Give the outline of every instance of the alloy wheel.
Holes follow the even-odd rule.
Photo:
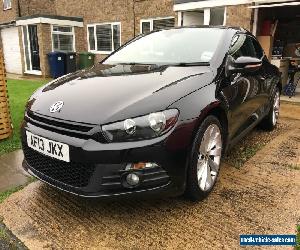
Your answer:
[[[206,130],[203,136],[199,149],[199,154],[197,166],[197,176],[199,188],[203,191],[207,191],[212,188],[217,179],[217,175],[219,171],[221,157],[222,151],[222,139],[221,132],[218,126],[212,123]]]

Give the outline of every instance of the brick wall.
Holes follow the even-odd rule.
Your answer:
[[[250,31],[252,31],[253,22],[252,13],[252,9],[250,9],[247,7],[251,5],[237,5],[235,6],[228,6],[227,9],[227,14],[226,25],[231,26],[239,26]]]
[[[172,16],[176,18],[175,23],[176,26],[177,24],[177,14],[173,11],[173,7],[174,1],[172,0],[138,0],[140,1],[136,1],[135,14],[136,12],[136,34],[140,34],[140,20],[143,19],[151,18],[156,17],[167,17]]]
[[[140,33],[140,19],[144,18],[176,16],[175,12],[173,10],[173,0],[100,0],[58,0],[56,4],[57,15],[68,16],[80,16],[84,18],[84,26],[81,38],[76,35],[76,44],[79,43],[79,48],[83,50],[88,50],[87,39],[87,25],[95,23],[116,22],[121,22],[121,42],[123,44]],[[96,60],[98,61],[106,57],[106,55],[102,55],[96,54]],[[64,7],[68,5],[68,8]],[[135,25],[133,24],[135,19]]]
[[[3,1],[0,1],[0,24],[3,23],[7,23],[15,20],[17,16],[17,2],[16,0],[12,0],[12,9],[6,10],[4,12],[3,7]]]
[[[27,16],[37,14],[45,14],[54,15],[56,14],[55,5],[55,1],[57,0],[19,0],[20,6],[20,12],[21,16]]]
[[[57,15],[66,16],[80,16],[84,18],[84,28],[82,29],[78,28],[76,34],[76,47],[78,46],[79,50],[76,48],[77,52],[82,51],[88,51],[87,36],[87,24],[99,23],[108,22],[121,22],[121,38],[122,42],[130,38],[131,36],[130,31],[128,23],[131,18],[129,14],[132,9],[132,0],[70,0],[61,0],[56,2]],[[96,55],[96,60],[99,60],[105,57],[104,55]],[[66,5],[69,8],[65,8]]]
[[[38,27],[39,50],[40,56],[40,64],[43,77],[46,77],[50,75],[48,60],[48,58],[47,54],[51,52],[52,51],[51,26],[52,25],[46,24],[39,24]]]
[[[0,23],[5,23],[13,21],[20,15],[21,16],[25,16],[37,14],[48,14],[55,15],[56,13],[55,4],[56,0],[19,0],[20,10],[18,9],[18,5],[17,0],[12,0],[12,9],[7,10],[3,11],[3,5],[2,0],[0,2]]]
[[[86,37],[85,37],[86,35],[83,28],[78,27],[74,27],[75,31],[75,46],[76,52],[78,52],[85,51],[86,49]]]

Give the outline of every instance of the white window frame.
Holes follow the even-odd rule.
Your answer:
[[[208,8],[204,9],[204,25],[210,25],[211,13],[211,9],[215,8],[219,8],[217,7],[211,7],[213,8]],[[221,25],[225,26],[226,25],[227,13],[227,8],[228,7],[224,6],[224,14],[223,24]],[[219,6],[219,7],[223,7],[223,6]]]
[[[4,10],[8,10],[12,9],[12,0],[9,0],[9,2],[8,6],[5,6],[5,0],[3,0],[3,10],[6,11]]]
[[[206,8],[205,10],[204,8],[204,25],[209,25],[210,23],[210,16],[211,18],[210,8]]]
[[[179,11],[189,11],[199,9],[211,8],[218,7],[235,5],[250,4],[253,2],[269,1],[271,0],[206,0],[204,1],[193,1],[185,3],[178,4],[174,4],[173,10],[176,12]],[[271,2],[274,2],[279,1],[279,0],[272,0]],[[291,0],[286,0],[287,1],[293,1]],[[280,0],[281,1],[285,1],[284,0]]]
[[[213,7],[211,8],[207,8],[203,9],[204,11],[204,21],[203,25],[210,25],[210,19],[211,17],[210,12]],[[178,11],[178,26],[182,26],[182,18],[184,18],[183,16],[184,11],[180,11],[179,13]],[[227,25],[226,24],[227,18],[227,7],[224,7],[224,17],[223,26]]]
[[[104,23],[98,23],[88,24],[87,27],[87,35],[88,51],[93,53],[95,54],[99,54],[108,55],[115,51],[113,40],[113,26],[115,25],[119,25],[120,31],[120,47],[122,44],[122,29],[121,22],[108,22]],[[102,25],[111,25],[112,37],[112,51],[98,51],[97,48],[97,42],[96,27]],[[95,50],[91,50],[90,45],[89,27],[93,27],[94,29],[94,36],[95,46]]]
[[[52,52],[54,52],[55,51],[54,46],[53,34],[64,35],[72,35],[73,37],[73,51],[68,51],[71,52],[76,52],[76,45],[75,30],[74,26],[62,25],[51,25],[51,36],[52,48]],[[72,29],[72,31],[70,32],[66,32],[56,31],[52,30],[54,29],[54,26],[63,27],[67,27]]]
[[[161,20],[170,19],[174,19],[175,22],[174,23],[176,22],[176,18],[174,16],[171,16],[167,17],[158,17],[145,19],[141,19],[140,22],[140,32],[142,35],[142,24],[146,22],[147,24],[147,22],[150,23],[150,32],[153,31],[153,24],[154,20]]]

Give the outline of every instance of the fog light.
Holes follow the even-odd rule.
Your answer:
[[[139,184],[140,180],[139,176],[137,174],[133,173],[129,174],[128,174],[126,178],[126,180],[128,184],[128,185],[133,186],[135,186]]]

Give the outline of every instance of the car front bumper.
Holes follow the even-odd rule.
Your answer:
[[[181,138],[182,133],[175,130],[166,135],[161,138],[134,143],[103,144],[90,139],[90,140],[79,139],[47,130],[39,127],[28,122],[24,121],[22,125],[22,141],[25,158],[23,164],[24,169],[29,173],[44,182],[52,186],[70,193],[84,197],[102,197],[129,196],[148,195],[177,196],[183,193],[185,188],[187,151],[183,140],[180,147],[174,144],[181,142],[176,140]],[[70,148],[70,163],[60,161],[41,154],[28,147],[26,137],[26,131],[49,139],[68,144]],[[141,162],[148,162],[157,164],[158,166],[153,168],[136,170],[126,170],[127,164],[138,163]],[[126,176],[131,173],[136,173],[140,179],[140,183],[136,186],[130,188],[126,182]]]

